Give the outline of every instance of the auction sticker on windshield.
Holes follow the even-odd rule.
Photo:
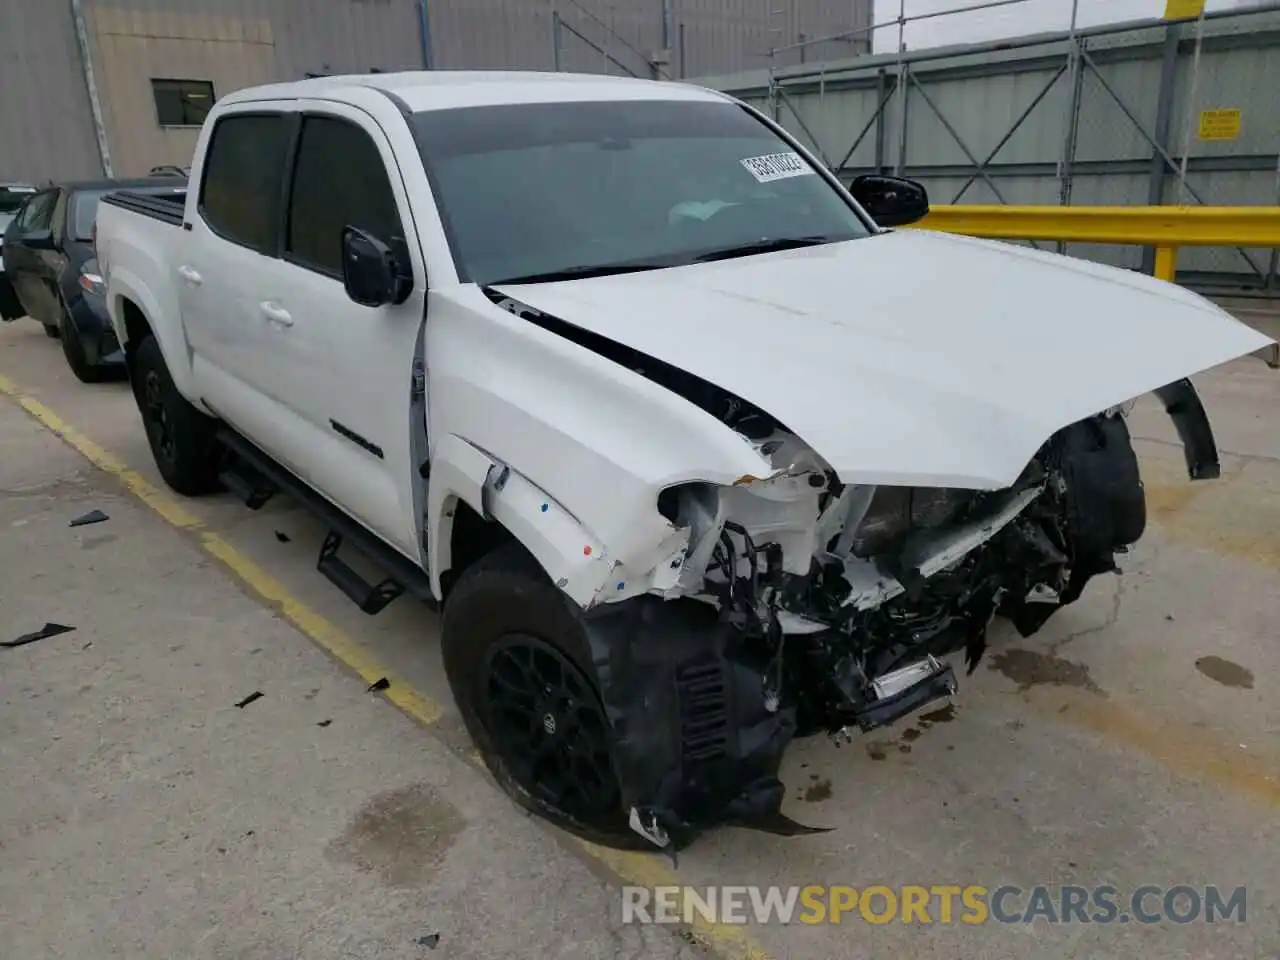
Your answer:
[[[814,171],[796,152],[785,152],[769,155],[742,159],[741,163],[759,182],[764,183],[799,176],[812,175]]]

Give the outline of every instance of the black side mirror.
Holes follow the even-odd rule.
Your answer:
[[[388,245],[367,232],[348,225],[343,231],[341,242],[344,286],[350,299],[359,304],[370,307],[403,303],[412,292],[413,278],[408,268]]]
[[[51,230],[46,229],[28,232],[20,236],[20,241],[22,245],[34,250],[53,250],[55,246]]]
[[[882,175],[864,175],[856,178],[850,185],[852,195],[880,227],[902,226],[922,220],[929,211],[928,193],[922,184],[908,179]]]

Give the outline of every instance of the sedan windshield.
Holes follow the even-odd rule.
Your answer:
[[[423,112],[414,116],[415,132],[446,223],[461,277],[481,284],[556,280],[657,268],[860,238],[871,232],[846,199],[819,172],[767,126],[741,107],[725,101],[624,101],[487,106]]]

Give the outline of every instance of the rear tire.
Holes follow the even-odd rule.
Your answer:
[[[510,543],[491,552],[464,571],[450,593],[443,615],[442,644],[446,674],[465,725],[486,765],[503,789],[520,805],[585,840],[616,848],[653,851],[654,846],[629,828],[612,763],[612,735],[595,682],[587,641],[578,613],[520,544]]]
[[[91,364],[88,359],[83,342],[72,323],[68,311],[63,303],[61,322],[57,329],[65,359],[75,376],[83,383],[98,383],[105,379],[105,371],[101,367]]]
[[[195,496],[216,490],[220,451],[215,432],[217,422],[202,413],[183,397],[174,385],[157,340],[148,335],[138,347],[134,360],[132,384],[156,464],[166,483],[175,491],[186,496]]]

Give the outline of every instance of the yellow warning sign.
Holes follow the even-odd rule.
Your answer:
[[[1173,20],[1196,18],[1203,12],[1205,5],[1205,0],[1167,0],[1167,4],[1164,19]]]
[[[1198,135],[1200,140],[1236,140],[1240,135],[1242,123],[1242,111],[1238,109],[1214,109],[1201,111],[1199,115],[1199,130]]]

